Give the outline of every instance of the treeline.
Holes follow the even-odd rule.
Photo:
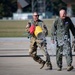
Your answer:
[[[0,18],[5,17],[11,17],[13,12],[16,12],[17,8],[17,0],[0,0]]]
[[[0,18],[5,17],[12,17],[13,13],[17,11],[17,0],[0,0]],[[61,1],[63,0],[54,0],[56,1],[52,0],[46,0],[46,11],[48,11],[53,12],[54,16],[56,14],[58,14],[58,10],[61,6],[65,6],[67,5],[63,2]],[[32,1],[31,3],[32,0],[28,0],[26,1],[30,4],[24,8],[22,8],[23,12],[32,12],[32,4],[31,6]],[[75,14],[75,5],[71,6],[73,7],[73,14]],[[38,0],[34,0],[36,1]]]

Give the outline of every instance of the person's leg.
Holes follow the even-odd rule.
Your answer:
[[[64,48],[65,58],[66,56],[67,67],[67,71],[69,71],[73,69],[72,62],[72,53],[71,46],[70,42],[65,42]]]
[[[45,63],[45,61],[38,56],[37,53],[37,43],[32,39],[30,43],[30,47],[29,52],[30,56],[37,62],[40,64],[41,64],[40,70],[41,69],[44,67]]]
[[[63,50],[63,46],[58,46],[56,50],[56,60],[58,68],[58,71],[61,71],[62,69],[62,60]]]
[[[52,65],[50,60],[50,56],[47,50],[47,45],[46,41],[44,41],[40,44],[39,45],[40,49],[42,50],[46,60],[46,64],[48,68],[48,69],[52,69]]]

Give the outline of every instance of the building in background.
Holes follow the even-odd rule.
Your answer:
[[[17,13],[22,13],[22,8],[23,8],[29,5],[29,3],[25,0],[17,0],[17,5],[18,9],[17,7]]]

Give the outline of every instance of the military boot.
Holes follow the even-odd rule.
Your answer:
[[[58,67],[57,71],[61,71],[63,69],[60,67]]]
[[[74,67],[72,66],[68,66],[67,69],[67,71],[70,71],[74,69]]]
[[[45,65],[46,62],[44,61],[42,61],[40,69],[42,69]]]
[[[46,62],[47,68],[46,70],[52,70],[52,64],[50,62]]]

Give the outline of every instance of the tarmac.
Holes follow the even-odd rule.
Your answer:
[[[62,71],[57,71],[56,59],[55,52],[56,47],[55,44],[51,44],[51,41],[49,37],[47,37],[47,43],[48,43],[47,45],[48,51],[50,55],[52,64],[53,65],[53,69],[51,70],[46,70],[47,66],[46,68],[46,64],[43,69],[40,69],[40,64],[39,64],[32,59],[29,55],[28,51],[29,47],[29,39],[24,37],[16,37],[14,38],[0,38],[0,75],[75,75],[75,68],[73,70],[68,72],[66,69],[67,67],[66,60],[64,56],[63,57],[63,64]],[[45,60],[42,53],[40,49],[38,47],[38,54],[41,58]],[[73,52],[73,61],[72,65],[75,67],[75,52]]]
[[[9,55],[24,55],[28,56],[29,55],[28,51],[30,43],[30,39],[23,37],[16,37],[14,38],[0,38],[0,56]],[[55,50],[56,52],[55,48],[56,48],[55,44],[52,44],[50,41],[52,40],[48,37],[46,38],[47,40],[47,48],[49,52],[50,55],[55,55]],[[38,47],[38,54],[41,55],[42,53],[40,49]]]
[[[25,37],[15,37],[7,38],[9,37],[5,38],[1,38],[0,36],[0,56],[6,56],[4,55],[8,56],[12,56],[17,55],[18,56],[23,55],[28,56],[29,55],[28,51],[30,44],[30,39],[29,39]],[[47,49],[50,55],[52,56],[56,55],[56,44],[52,44],[51,39],[52,38],[48,37],[46,38],[47,42]],[[42,53],[40,49],[38,47],[38,51],[37,49],[39,55],[42,55]],[[75,53],[72,49],[72,53],[74,57]],[[63,53],[64,55],[64,52]]]

